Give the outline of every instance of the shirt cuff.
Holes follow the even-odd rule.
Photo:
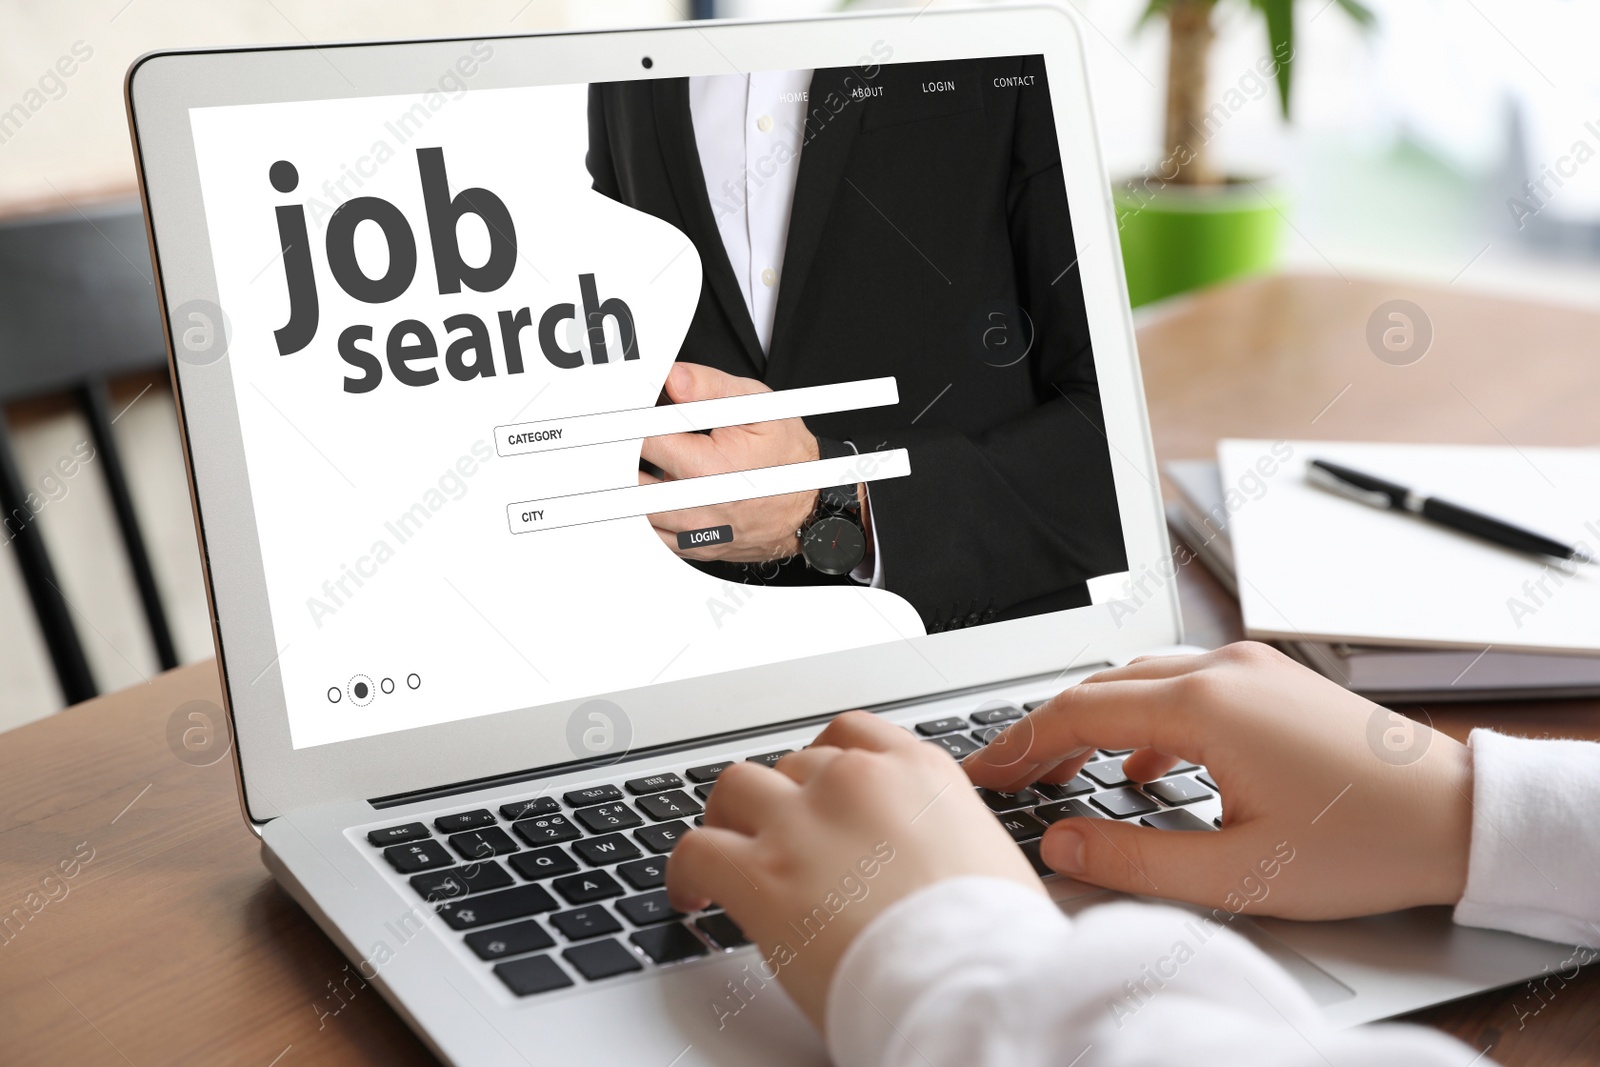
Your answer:
[[[928,987],[930,975],[952,969],[966,955],[1005,959],[1007,930],[1022,933],[1035,948],[1040,947],[1040,931],[1069,929],[1070,921],[1050,899],[1009,879],[969,876],[939,881],[905,897],[874,918],[847,949],[832,978],[826,1007],[825,1028],[830,1058],[841,1067],[864,1067],[888,1062],[891,1048],[906,1041],[898,1026]]]
[[[1468,738],[1474,766],[1473,818],[1466,890],[1453,915],[1457,924],[1500,929],[1572,945],[1600,947],[1600,836],[1593,833],[1589,823],[1600,806],[1600,744],[1568,740],[1537,740],[1507,736],[1478,728]]]
[[[862,504],[868,515],[872,552],[870,560],[865,560],[848,574],[853,581],[879,589],[885,588],[883,573],[881,545],[878,538],[876,522],[876,514],[870,503],[870,489],[864,482],[861,487],[863,496]],[[844,442],[859,456],[860,451],[854,442],[848,440]]]
[[[870,504],[870,498],[866,497],[863,502],[866,507],[871,535],[870,541],[873,547],[870,560],[865,560],[848,575],[854,581],[879,589],[885,588],[884,584],[881,546],[878,540],[875,513]],[[863,490],[865,495],[868,488],[864,485]]]

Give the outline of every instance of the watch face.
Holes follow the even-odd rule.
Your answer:
[[[849,519],[837,516],[825,516],[814,523],[807,529],[802,541],[802,552],[808,564],[817,571],[830,575],[846,575],[859,565],[865,554],[865,542],[862,529]]]

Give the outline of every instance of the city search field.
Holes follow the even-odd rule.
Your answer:
[[[507,514],[512,533],[525,533],[707,506],[841,485],[903,477],[910,474],[909,453],[902,448],[879,452],[670,481],[622,487],[509,504]]]

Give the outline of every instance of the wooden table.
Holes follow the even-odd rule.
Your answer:
[[[187,727],[193,700],[221,704],[214,664],[188,666],[0,736],[0,920],[14,916],[0,934],[0,1061],[25,1064],[208,1064],[428,1063],[431,1057],[372,990],[350,983],[342,1001],[331,992],[349,976],[344,959],[266,874],[240,812],[228,761],[198,767],[177,757],[167,737],[174,718]],[[1438,290],[1319,278],[1276,278],[1251,282],[1179,301],[1143,325],[1139,339],[1160,457],[1208,456],[1219,436],[1309,437],[1533,444],[1583,444],[1600,390],[1600,361],[1590,355],[1600,316]],[[1511,1064],[1600,1063],[1600,968],[1590,968],[1540,1005],[1526,990],[1490,993],[1416,1015]],[[1477,724],[1526,733],[1600,737],[1600,701],[1429,708],[1436,725],[1459,738]],[[1382,364],[1367,349],[1362,332],[1373,307],[1394,296],[1415,300],[1432,319],[1436,339],[1424,360],[1407,368]],[[1239,636],[1238,609],[1201,568],[1185,567],[1179,581],[1191,640],[1218,644]],[[65,878],[59,865],[90,853],[93,857]]]
[[[1595,405],[1600,396],[1599,317],[1590,312],[1491,298],[1464,291],[1323,277],[1280,276],[1229,286],[1172,302],[1144,320],[1138,339],[1158,459],[1215,457],[1215,443],[1222,437],[1433,442],[1527,446],[1600,445]],[[1537,999],[1525,986],[1484,994],[1407,1017],[1447,1031],[1506,1065],[1600,1064],[1600,965],[1591,965],[1558,992]],[[1426,709],[1433,726],[1463,741],[1474,727],[1490,727],[1507,733],[1600,739],[1600,700],[1430,705]],[[1211,647],[1242,637],[1238,606],[1198,562],[1182,568],[1179,586],[1189,641]],[[1365,338],[1368,319],[1382,303],[1410,299],[1432,320],[1433,344],[1422,359],[1405,367],[1378,360]]]

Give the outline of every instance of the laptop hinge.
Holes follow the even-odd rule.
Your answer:
[[[384,809],[494,788],[502,788],[586,769],[597,769],[635,760],[748,739],[808,725],[823,725],[847,708],[760,726],[710,735],[607,755],[446,784],[369,799],[368,803],[376,809]],[[1066,671],[926,694],[866,708],[873,713],[884,713],[936,699],[945,699],[1026,683],[1037,679],[1060,678]],[[1100,669],[1110,663],[1078,664],[1068,669],[1073,673]]]

